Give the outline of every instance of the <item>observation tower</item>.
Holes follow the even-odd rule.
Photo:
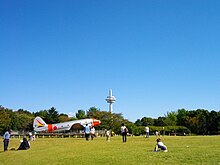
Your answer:
[[[112,105],[116,100],[116,98],[112,95],[112,91],[110,88],[109,93],[109,97],[108,95],[106,99],[104,99],[108,102],[106,103],[109,103],[109,112],[112,113],[113,107],[112,109]]]

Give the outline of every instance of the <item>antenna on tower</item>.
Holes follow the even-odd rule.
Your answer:
[[[108,95],[106,99],[104,99],[108,102],[106,103],[109,103],[109,112],[112,113],[113,107],[112,109],[112,105],[116,100],[116,99],[112,94],[112,89],[110,89],[109,92],[109,97]]]

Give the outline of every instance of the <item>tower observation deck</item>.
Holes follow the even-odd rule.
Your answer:
[[[109,103],[109,112],[111,112],[112,114],[113,109],[112,105],[116,100],[116,98],[112,95],[112,91],[110,88],[109,93],[109,97],[108,95],[106,99],[104,99],[108,102],[106,103]]]

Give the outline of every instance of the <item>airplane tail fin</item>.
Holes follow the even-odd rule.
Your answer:
[[[34,130],[37,128],[47,126],[47,125],[43,119],[41,117],[37,116],[34,120],[33,125]]]

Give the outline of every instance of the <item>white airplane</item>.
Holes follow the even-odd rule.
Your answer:
[[[84,119],[71,121],[67,122],[52,124],[46,124],[44,120],[41,117],[37,116],[34,120],[33,125],[34,131],[39,132],[48,132],[50,133],[55,132],[59,132],[68,131],[72,129],[81,129],[81,128],[86,126],[87,123],[88,125],[89,126],[96,126],[100,125],[101,121],[100,120],[92,119]]]

